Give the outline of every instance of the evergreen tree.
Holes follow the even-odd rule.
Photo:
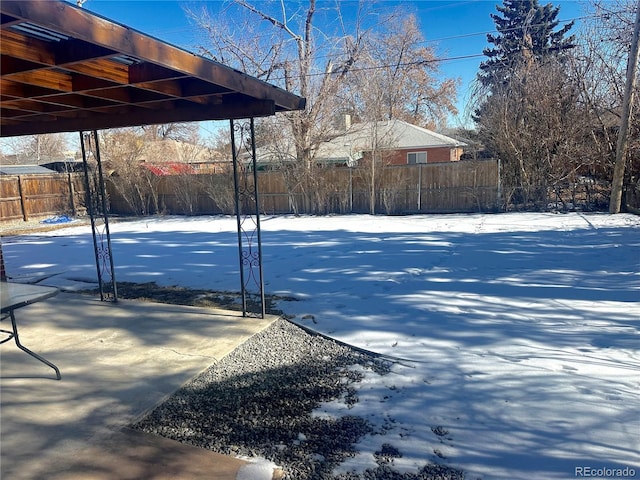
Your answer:
[[[478,77],[482,85],[491,91],[493,86],[508,83],[512,73],[524,65],[543,60],[548,55],[560,56],[564,50],[574,47],[574,36],[564,37],[573,26],[573,22],[568,23],[558,30],[554,31],[559,25],[557,18],[560,9],[550,4],[542,6],[538,4],[538,0],[504,0],[503,6],[498,5],[496,9],[501,15],[491,14],[497,29],[497,35],[488,34],[487,39],[494,47],[484,49],[483,53],[488,59],[481,63]]]
[[[541,7],[536,0],[503,0],[503,6],[496,6],[498,14],[491,14],[498,33],[487,37],[491,47],[484,50],[487,60],[481,63],[478,77],[480,90],[479,103],[474,117],[480,138],[491,154],[502,160],[501,178],[507,202],[530,208],[544,208],[549,190],[557,182],[565,180],[571,167],[569,161],[574,154],[571,143],[564,136],[567,130],[563,123],[574,117],[576,104],[575,89],[563,65],[569,49],[573,47],[574,36],[566,36],[574,23],[569,23],[560,28],[557,18],[560,9],[550,4]]]

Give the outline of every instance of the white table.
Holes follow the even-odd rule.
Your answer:
[[[0,329],[0,332],[8,334],[8,337],[0,341],[1,344],[13,339],[18,347],[28,354],[54,369],[57,379],[61,380],[61,375],[57,366],[27,348],[20,343],[14,311],[18,309],[54,296],[58,294],[58,289],[53,287],[48,287],[35,285],[23,284],[2,281],[0,284],[0,295],[1,319],[10,318],[12,326],[12,331]]]

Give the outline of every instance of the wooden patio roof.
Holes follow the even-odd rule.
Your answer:
[[[100,129],[140,125],[193,121],[233,119],[273,115],[277,112],[304,109],[305,99],[221,64],[193,54],[60,0],[1,0],[0,5],[1,22],[0,37],[1,60],[0,101],[0,137]]]

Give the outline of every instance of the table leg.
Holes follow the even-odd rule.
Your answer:
[[[41,356],[30,350],[26,347],[21,344],[19,339],[17,326],[13,310],[10,314],[13,332],[13,337],[17,346],[22,350],[28,354],[49,366],[55,370],[56,374],[57,380],[61,380],[61,375],[58,367]]]

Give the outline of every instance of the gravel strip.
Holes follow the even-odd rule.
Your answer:
[[[263,457],[282,467],[285,480],[391,480],[463,479],[461,472],[437,465],[427,465],[420,474],[402,475],[393,471],[385,454],[379,455],[379,468],[361,474],[333,476],[330,471],[355,452],[355,445],[361,437],[374,431],[372,425],[365,419],[355,416],[332,418],[314,416],[311,412],[323,402],[340,399],[348,405],[358,401],[354,386],[361,378],[361,374],[348,367],[359,364],[382,375],[388,371],[388,364],[380,359],[318,335],[313,335],[283,319],[279,319],[266,329],[253,337],[183,387],[139,422],[133,424],[133,428],[225,454],[236,456]]]

